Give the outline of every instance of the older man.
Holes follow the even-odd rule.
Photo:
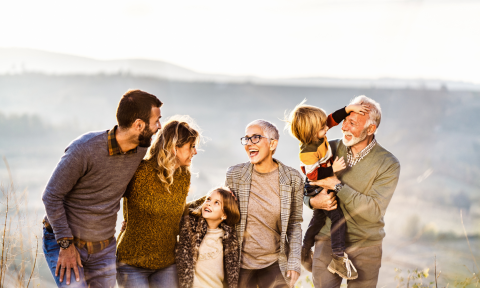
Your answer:
[[[300,274],[301,232],[302,213],[303,179],[298,171],[285,165],[273,158],[278,142],[279,134],[274,124],[264,120],[256,120],[247,125],[245,136],[240,139],[249,158],[249,162],[238,164],[227,169],[226,184],[237,195],[240,205],[241,220],[237,227],[237,235],[241,246],[239,287],[268,287],[272,288],[293,287]]]
[[[380,124],[381,116],[381,109],[379,104],[366,96],[358,96],[349,104],[367,104],[371,112],[365,115],[351,113],[344,121],[342,126],[343,140],[338,139],[329,142],[338,157],[343,157],[348,166],[334,176],[310,183],[327,189],[336,190],[340,206],[347,222],[346,239],[347,252],[351,261],[358,271],[358,279],[348,281],[348,287],[376,287],[381,264],[382,250],[382,241],[385,236],[384,223],[384,216],[399,179],[400,165],[396,157],[380,145],[375,138],[375,133]],[[331,249],[330,234],[331,222],[327,218],[327,223],[316,237],[315,251],[313,257],[313,280],[315,287],[340,287],[342,281],[341,277],[328,271],[327,267],[331,260]],[[304,201],[307,206],[314,209],[334,209],[337,203],[323,193],[312,198],[305,196]]]

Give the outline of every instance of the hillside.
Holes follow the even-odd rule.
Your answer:
[[[101,60],[40,50],[21,48],[0,48],[0,75],[16,75],[26,73],[39,73],[53,75],[63,75],[67,74],[74,75],[95,75],[100,74],[151,77],[172,81],[229,83],[283,86],[304,87],[332,87],[376,89],[390,89],[439,90],[443,88],[458,91],[480,91],[480,82],[475,83],[457,82],[438,79],[392,79],[388,78],[372,79],[349,79],[317,77],[287,78],[264,78],[245,75],[219,75],[203,73],[158,60],[136,59]]]
[[[275,157],[294,168],[299,164],[297,158],[298,142],[284,131],[282,119],[285,112],[307,97],[309,104],[319,106],[330,112],[345,105],[355,96],[363,94],[375,99],[382,105],[383,117],[376,139],[400,160],[402,168],[400,181],[386,215],[386,252],[385,275],[391,280],[394,267],[413,267],[430,259],[421,258],[416,249],[428,251],[428,257],[446,252],[456,256],[444,260],[459,267],[471,260],[461,237],[463,232],[459,216],[462,209],[466,229],[472,236],[480,233],[480,126],[475,125],[480,105],[480,92],[473,90],[425,89],[413,89],[362,87],[332,87],[203,82],[170,81],[151,77],[138,77],[126,74],[102,75],[49,75],[34,73],[25,73],[17,75],[0,75],[0,155],[8,157],[19,191],[28,188],[30,207],[41,217],[44,208],[39,198],[51,173],[67,144],[79,135],[91,130],[109,129],[115,125],[115,109],[122,94],[129,88],[139,88],[156,95],[165,103],[161,110],[165,120],[175,114],[188,114],[196,120],[203,131],[206,141],[193,161],[198,177],[193,177],[191,199],[202,195],[215,186],[223,184],[226,167],[248,160],[239,140],[247,123],[255,119],[262,118],[272,121],[282,130],[279,145]],[[403,243],[423,229],[428,229],[435,242],[399,249]],[[327,132],[330,139],[341,137],[340,128],[336,127]],[[456,241],[436,246],[437,240],[446,235]],[[311,212],[304,209],[304,227],[308,224]],[[0,182],[6,179],[5,167],[0,165]]]

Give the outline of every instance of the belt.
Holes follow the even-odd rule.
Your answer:
[[[85,241],[75,237],[73,241],[74,245],[80,249],[86,247],[88,254],[92,254],[97,253],[101,251],[107,247],[115,238],[113,235],[112,237],[108,238],[108,239],[96,242]]]
[[[48,221],[47,222],[44,218],[42,221],[42,222],[46,230],[51,233],[54,233],[52,228]]]
[[[111,237],[105,240],[95,242],[87,241],[82,240],[76,237],[74,237],[73,243],[77,248],[81,249],[85,247],[86,247],[88,254],[92,254],[97,253],[101,251],[107,247],[115,238],[114,236]],[[46,230],[51,233],[54,233],[52,227],[49,223],[49,222],[44,219],[43,219],[42,223],[43,223]]]

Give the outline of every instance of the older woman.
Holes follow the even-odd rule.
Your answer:
[[[239,287],[284,287],[293,287],[300,274],[301,234],[301,229],[303,202],[303,179],[298,171],[285,165],[272,157],[278,144],[279,136],[278,130],[274,124],[264,120],[256,120],[247,125],[245,136],[240,139],[245,148],[249,161],[231,167],[227,170],[226,185],[236,193],[240,203],[241,220],[237,227],[237,235],[241,246]]]
[[[199,132],[190,126],[186,121],[178,120],[170,120],[158,133],[151,148],[139,166],[124,195],[124,218],[127,223],[126,228],[119,237],[117,249],[117,279],[119,287],[178,287],[177,271],[175,263],[175,245],[179,229],[179,224],[183,213],[190,184],[190,173],[189,168],[193,157],[196,153],[196,146],[200,137]]]

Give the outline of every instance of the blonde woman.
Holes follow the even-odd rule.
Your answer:
[[[197,154],[196,146],[200,138],[200,133],[188,123],[180,118],[180,120],[169,120],[159,132],[145,158],[141,163],[129,184],[124,196],[124,218],[127,224],[125,230],[120,234],[117,249],[117,279],[119,287],[178,287],[177,269],[175,263],[175,245],[181,219],[190,185],[190,173],[189,169],[193,156]]]

